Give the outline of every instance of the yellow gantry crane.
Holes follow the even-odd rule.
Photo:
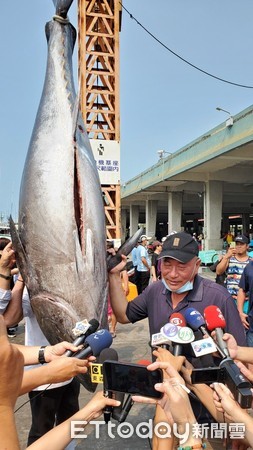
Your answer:
[[[79,0],[78,7],[79,42],[79,68],[81,109],[97,165],[103,194],[106,219],[107,239],[119,239],[121,235],[120,184],[120,116],[119,93],[119,36],[121,25],[121,0]]]

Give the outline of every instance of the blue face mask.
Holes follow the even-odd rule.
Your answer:
[[[162,281],[165,287],[171,292],[179,294],[189,291],[193,289],[193,282],[189,281],[188,281],[182,286],[178,289],[177,290],[173,290],[169,287],[164,279],[162,279]]]
[[[162,281],[165,287],[171,292],[179,294],[186,292],[187,292],[193,289],[193,281],[188,281],[182,286],[178,289],[177,290],[173,290],[169,287],[164,279],[162,279]],[[196,265],[195,263],[194,270],[193,268],[191,278],[195,270]]]

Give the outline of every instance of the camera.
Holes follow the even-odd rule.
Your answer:
[[[163,381],[162,369],[157,369],[153,371],[148,371],[146,366],[137,364],[117,362],[108,360],[103,363],[104,391],[107,392],[119,392],[134,395],[138,395],[158,399],[162,398],[163,394],[154,389],[154,385]]]
[[[193,369],[191,376],[192,382],[194,384],[202,383],[209,384],[216,382],[220,382],[227,385],[234,397],[241,407],[246,409],[251,407],[252,402],[251,383],[243,376],[238,367],[235,363],[231,358],[226,358],[220,362],[219,367],[213,367],[197,369]]]

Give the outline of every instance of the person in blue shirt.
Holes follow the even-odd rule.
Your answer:
[[[147,248],[148,238],[146,235],[142,235],[139,241],[139,245],[136,252],[137,265],[136,272],[136,283],[138,294],[141,294],[148,285],[150,280],[150,272],[151,266]]]

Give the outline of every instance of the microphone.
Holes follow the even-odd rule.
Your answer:
[[[178,328],[177,326],[172,324],[173,323],[167,323],[160,329],[160,333],[168,340],[171,340],[172,337],[176,336],[178,332]]]
[[[186,326],[186,322],[185,318],[181,313],[177,312],[170,315],[169,322],[178,327],[184,327]]]
[[[151,348],[156,347],[158,346],[162,348],[169,349],[170,345],[171,345],[171,341],[163,336],[165,335],[160,332],[158,333],[153,334],[151,338],[151,342],[149,342],[149,346],[150,344]]]
[[[71,356],[78,358],[79,359],[86,359],[90,356],[98,356],[101,352],[102,350],[111,346],[112,342],[112,337],[108,330],[104,329],[102,329],[92,334],[86,338],[84,342],[86,345],[86,347],[78,351]]]
[[[171,345],[172,337],[175,336],[178,332],[178,327],[175,325],[171,323],[167,323],[160,329],[160,333],[168,342],[169,340]],[[160,346],[170,351],[171,349],[169,345],[168,347],[168,343],[165,342],[160,345]]]
[[[221,361],[219,366],[221,370],[225,371],[225,380],[224,382],[231,391],[235,398],[242,408],[251,408],[252,400],[252,393],[251,391],[252,385],[246,377],[245,379],[242,373],[241,373],[239,368],[231,358],[227,357]]]
[[[204,318],[196,309],[192,308],[188,308],[185,312],[184,316],[188,324],[193,330],[194,331],[200,330],[203,335],[206,335],[212,339],[209,332],[207,330],[205,326],[206,324]],[[223,358],[226,358],[226,355],[222,349],[221,349],[217,343],[215,343],[215,345],[220,354]]]
[[[229,351],[226,343],[223,339],[223,330],[226,326],[226,322],[224,317],[221,311],[218,307],[214,305],[209,305],[211,306],[206,307],[204,311],[204,316],[208,330],[212,331],[215,330],[216,334],[216,339],[220,348],[224,352],[225,356],[226,357],[230,357]]]
[[[183,345],[188,344],[194,341],[195,337],[193,332],[191,328],[187,327],[179,327],[179,330],[177,335],[173,337],[171,337],[171,340],[173,348],[173,355],[176,356],[181,356],[183,353]]]
[[[184,316],[187,323],[195,333],[204,335],[208,335],[210,338],[210,335],[206,329],[205,325],[205,321],[202,315],[194,308],[187,308],[184,313]],[[213,366],[214,364],[213,356],[211,355],[204,355],[200,357],[199,358],[200,362],[203,367]]]
[[[111,398],[115,398],[117,400],[121,402],[121,403],[122,404],[117,407],[106,406],[103,411],[104,413],[104,420],[106,424],[110,421],[111,415],[114,419],[118,420],[118,418],[122,411],[122,407],[124,400],[124,393],[119,393],[117,392],[115,393],[108,391],[103,394],[104,395]],[[104,348],[106,349],[102,350],[99,356],[98,360],[98,364],[102,366],[103,367],[103,363],[107,360],[111,360],[118,361],[118,354],[116,350],[112,348]],[[102,370],[103,373],[103,368]]]
[[[121,413],[117,419],[119,423],[125,422],[126,419],[128,414],[130,411],[134,403],[133,399],[131,394],[128,394],[127,398],[122,408],[122,412]]]
[[[74,340],[73,345],[78,346],[84,343],[84,342],[86,338],[97,330],[99,326],[99,322],[95,319],[91,319],[88,323],[89,325],[88,329]],[[74,352],[70,350],[68,350],[63,354],[68,357],[73,356]]]
[[[169,324],[170,323],[177,326],[179,330],[182,327],[188,328],[186,326],[186,321],[184,317],[181,313],[174,313],[170,316],[169,320]],[[174,338],[171,338],[172,345],[173,351],[173,355],[176,356],[181,356],[183,352],[183,348],[181,344],[174,341]],[[193,339],[194,341],[194,336],[192,331],[191,329],[192,335],[192,340],[191,340],[185,343],[192,342]]]
[[[194,331],[200,330],[203,335],[206,335],[210,337],[210,335],[208,332],[205,327],[206,324],[203,316],[194,308],[186,308],[184,316],[187,323],[192,329]]]
[[[221,311],[216,305],[211,305],[205,308],[204,313],[208,329],[211,331],[215,330],[218,344],[215,345],[223,358],[219,366],[222,371],[225,372],[225,381],[224,381],[233,394],[236,400],[242,408],[250,408],[252,401],[251,384],[247,378],[245,378],[238,367],[230,356],[226,343],[222,338],[223,336],[223,330],[226,326],[226,322],[224,317]]]
[[[116,416],[112,415],[119,423],[124,423],[134,403],[133,399],[131,394],[128,394],[125,402],[123,406],[121,406],[121,412],[120,414]],[[137,364],[148,365],[152,363],[148,360],[141,360],[137,362],[139,363]],[[119,407],[115,408],[113,408],[113,412],[114,414],[114,410],[118,409]]]

